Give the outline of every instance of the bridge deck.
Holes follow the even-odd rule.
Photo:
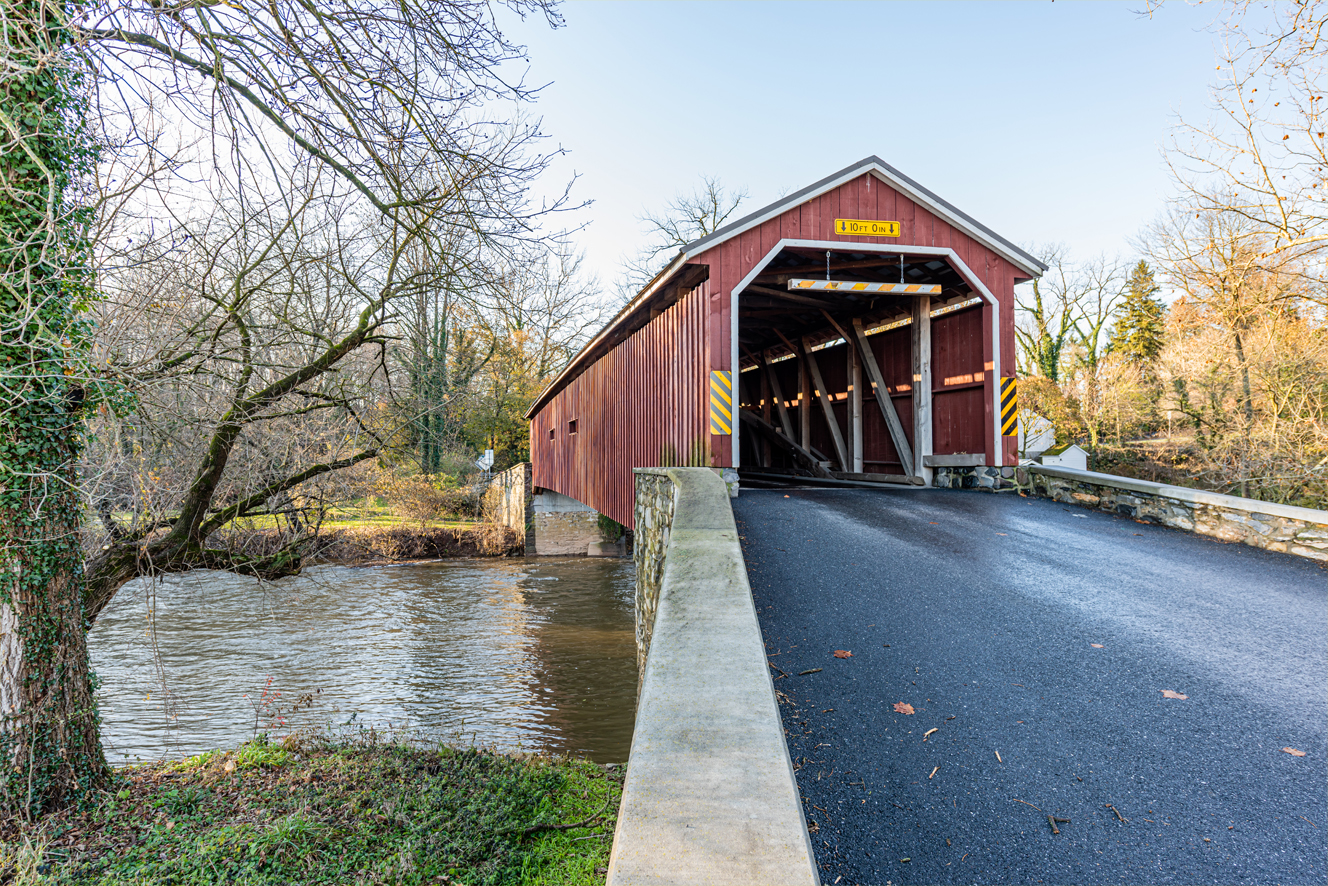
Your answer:
[[[1325,882],[1328,790],[1325,784],[1328,665],[1328,571],[1315,563],[1040,500],[955,490],[744,490],[734,506],[755,599],[780,690],[789,701],[780,705],[824,882],[1163,882]],[[1046,814],[1072,820],[1052,835]],[[895,712],[897,702],[913,705],[913,715]]]

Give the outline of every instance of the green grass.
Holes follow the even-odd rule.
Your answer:
[[[260,739],[229,753],[213,752],[173,763],[117,771],[113,783],[82,808],[51,816],[36,824],[0,823],[0,882],[66,884],[318,884],[367,883],[428,884],[603,884],[621,786],[619,773],[586,761],[505,755],[484,751],[365,741],[274,745]]]

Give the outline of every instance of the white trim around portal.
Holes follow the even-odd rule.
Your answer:
[[[1000,373],[1001,367],[1000,302],[951,247],[916,246],[897,244],[846,243],[839,241],[828,241],[793,239],[782,239],[765,254],[730,292],[732,365],[736,372],[738,365],[738,298],[741,293],[783,249],[790,248],[843,250],[850,246],[854,251],[944,258],[951,262],[954,269],[993,308],[991,330],[993,353],[992,369],[993,415],[990,431],[994,436],[994,466],[1003,467],[1003,443],[1000,433]],[[736,433],[733,437],[733,467],[740,467]]]

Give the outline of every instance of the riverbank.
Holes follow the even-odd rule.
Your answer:
[[[313,538],[305,560],[309,564],[358,566],[402,562],[468,557],[492,557],[517,555],[523,552],[524,539],[511,529],[493,523],[479,523],[470,526],[426,528],[408,525],[351,527],[323,529]],[[235,531],[226,539],[230,548],[251,556],[260,556],[278,551],[291,538],[284,531],[272,529],[249,529]]]
[[[278,745],[259,739],[230,752],[212,752],[178,762],[117,769],[109,785],[82,808],[51,816],[34,825],[0,821],[0,882],[19,884],[95,883],[262,884],[567,884],[604,883],[622,784],[621,769],[580,760],[406,744],[363,733],[350,740],[286,740]]]

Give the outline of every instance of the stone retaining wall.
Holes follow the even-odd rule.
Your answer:
[[[636,529],[633,554],[636,573],[635,613],[639,679],[643,679],[664,570],[665,556],[669,541],[674,511],[674,484],[665,469],[638,469],[635,478],[636,496],[634,514]]]
[[[1328,562],[1328,512],[1100,473],[1046,465],[1026,465],[1015,468],[970,467],[936,469],[934,485],[945,488],[968,488],[995,491],[1018,491],[1115,513],[1229,541]]]
[[[1328,512],[1086,471],[1047,466],[1029,466],[1020,470],[1025,491],[1062,501],[1113,512],[1229,541],[1328,562]]]
[[[956,466],[938,466],[933,469],[933,486],[941,488],[968,489],[985,489],[991,491],[1012,490],[1018,487],[1015,477],[1016,467]]]

